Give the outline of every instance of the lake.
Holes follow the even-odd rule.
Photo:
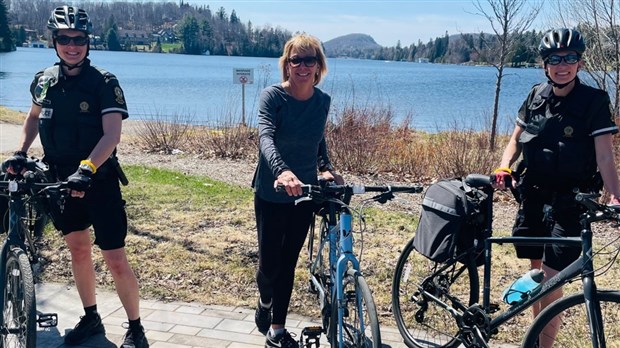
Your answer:
[[[489,67],[328,58],[328,74],[318,87],[332,95],[332,110],[352,105],[361,108],[392,108],[397,122],[411,116],[411,125],[420,130],[434,131],[459,127],[473,127],[479,129],[490,123],[496,79],[496,69]],[[281,81],[277,58],[207,56],[195,56],[175,54],[157,54],[130,52],[91,51],[90,57],[94,64],[116,74],[125,93],[131,117],[137,119],[147,118],[153,115],[160,117],[190,117],[196,124],[208,124],[228,119],[240,119],[242,111],[242,88],[240,84],[233,84],[233,68],[254,68],[254,83],[245,85],[245,99],[246,121],[251,124],[255,123],[260,90],[266,86]],[[0,104],[14,110],[27,111],[30,105],[29,85],[35,73],[58,60],[53,49],[19,48],[14,52],[0,53]],[[511,131],[516,114],[532,85],[545,79],[542,69],[524,69],[506,68],[503,80],[499,112],[500,131]]]

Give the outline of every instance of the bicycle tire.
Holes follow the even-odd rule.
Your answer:
[[[343,279],[344,292],[346,301],[345,315],[343,317],[343,346],[349,348],[378,348],[382,347],[378,316],[372,294],[368,285],[363,276],[353,269],[349,269],[346,273]],[[338,310],[337,301],[332,301],[331,325],[330,328],[331,333],[330,338],[331,348],[339,348],[339,339]],[[364,316],[363,320],[366,328],[362,334],[357,305],[357,296],[361,296]]]
[[[449,301],[450,305],[458,310],[463,310],[475,303],[479,302],[479,277],[474,257],[470,256],[464,259],[464,263],[456,262],[450,266],[434,262],[417,252],[413,247],[413,237],[402,251],[395,269],[392,285],[392,308],[397,325],[405,344],[409,347],[425,348],[430,347],[457,347],[461,343],[458,337],[460,329],[456,320],[449,312],[438,305],[433,299],[421,295],[419,290],[422,285],[436,297],[443,301]],[[451,301],[447,296],[455,298],[459,302]],[[429,278],[434,273],[435,277]]]
[[[582,291],[573,295],[565,297],[555,302],[540,313],[526,334],[523,343],[523,347],[534,347],[544,328],[552,319],[559,315],[563,315],[562,325],[555,340],[554,347],[571,348],[592,347],[589,332],[588,321],[585,310],[585,299]],[[607,348],[616,348],[620,347],[620,296],[620,292],[616,291],[597,290],[597,295],[600,305],[604,325]]]
[[[19,347],[30,348],[36,348],[36,306],[33,277],[28,258],[26,254],[22,249],[14,248],[9,251],[7,257],[6,268],[3,276],[4,284],[3,288],[4,294],[4,302],[2,306],[4,321],[2,324],[3,328],[0,338],[1,342],[3,348],[15,348]]]

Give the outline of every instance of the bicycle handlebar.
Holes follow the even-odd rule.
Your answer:
[[[614,205],[612,206],[599,203],[595,200],[601,196],[599,193],[587,193],[576,191],[574,191],[575,195],[575,201],[587,208],[592,216],[590,219],[592,221],[613,220],[620,223],[620,205]],[[465,182],[472,187],[491,187],[495,180],[495,175],[471,174],[465,178]],[[512,190],[512,186],[511,177],[506,177],[506,186]]]
[[[320,185],[313,185],[307,184],[301,185],[303,195],[306,196],[296,200],[296,204],[303,201],[311,200],[321,202],[336,198],[340,196],[344,196],[343,201],[348,203],[351,196],[365,193],[376,192],[381,193],[371,199],[383,204],[394,198],[393,193],[421,193],[424,187],[420,185],[408,186],[399,186],[385,185],[379,186],[351,184],[339,185],[329,181],[322,181]],[[279,185],[275,188],[277,192],[285,192],[284,185]]]
[[[11,194],[12,193],[26,193],[30,192],[31,195],[38,195],[50,190],[58,190],[60,191],[68,188],[67,182],[61,182],[45,183],[32,181],[36,178],[33,173],[29,171],[22,176],[19,176],[14,179],[5,181],[0,181],[0,192]]]
[[[610,220],[620,223],[620,205],[608,205],[597,202],[597,198],[598,198],[602,195],[598,193],[591,193],[575,192],[575,201],[587,208],[591,214],[590,221],[593,222],[595,221]]]

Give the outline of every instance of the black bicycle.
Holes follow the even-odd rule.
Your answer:
[[[36,325],[43,327],[52,327],[57,325],[57,315],[53,313],[37,313],[34,286],[36,273],[34,269],[40,263],[40,254],[38,248],[38,242],[47,220],[46,208],[52,200],[61,210],[66,193],[66,183],[47,183],[44,176],[45,167],[41,162],[29,159],[26,165],[27,171],[22,175],[11,177],[7,174],[0,184],[0,195],[8,197],[8,228],[0,253],[0,300],[2,307],[0,314],[0,348],[21,347],[36,348]]]
[[[620,208],[597,203],[598,194],[575,192],[575,200],[586,208],[581,217],[581,237],[565,238],[491,237],[492,218],[488,220],[481,243],[459,253],[445,262],[437,263],[430,260],[416,251],[413,246],[413,239],[407,244],[400,257],[395,272],[392,291],[393,309],[398,327],[408,347],[488,347],[487,342],[498,332],[498,328],[552,292],[567,284],[581,279],[581,292],[559,299],[539,314],[522,341],[522,346],[528,348],[538,347],[540,335],[551,320],[557,317],[561,324],[554,346],[563,348],[580,347],[620,347],[620,292],[616,290],[602,290],[596,288],[595,277],[600,271],[604,272],[614,263],[620,253],[620,235],[594,253],[591,223],[601,221],[620,222]],[[540,291],[525,297],[523,301],[501,311],[498,305],[490,302],[491,264],[492,244],[516,244],[543,244],[581,245],[583,255],[558,274],[544,283]],[[491,197],[493,193],[489,176],[471,175],[464,179],[471,189],[482,190]],[[484,257],[483,299],[480,304],[480,286],[477,261]],[[594,268],[593,256],[602,253],[611,255],[607,264]],[[487,216],[492,216],[492,198],[486,202]]]

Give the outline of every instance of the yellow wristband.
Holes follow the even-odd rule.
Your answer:
[[[498,168],[494,170],[494,173],[504,172],[510,174],[512,174],[512,170],[510,168],[506,167],[500,167],[502,168]]]
[[[93,161],[87,160],[82,160],[80,163],[80,165],[86,164],[91,170],[93,174],[96,173],[96,166],[91,162]]]

